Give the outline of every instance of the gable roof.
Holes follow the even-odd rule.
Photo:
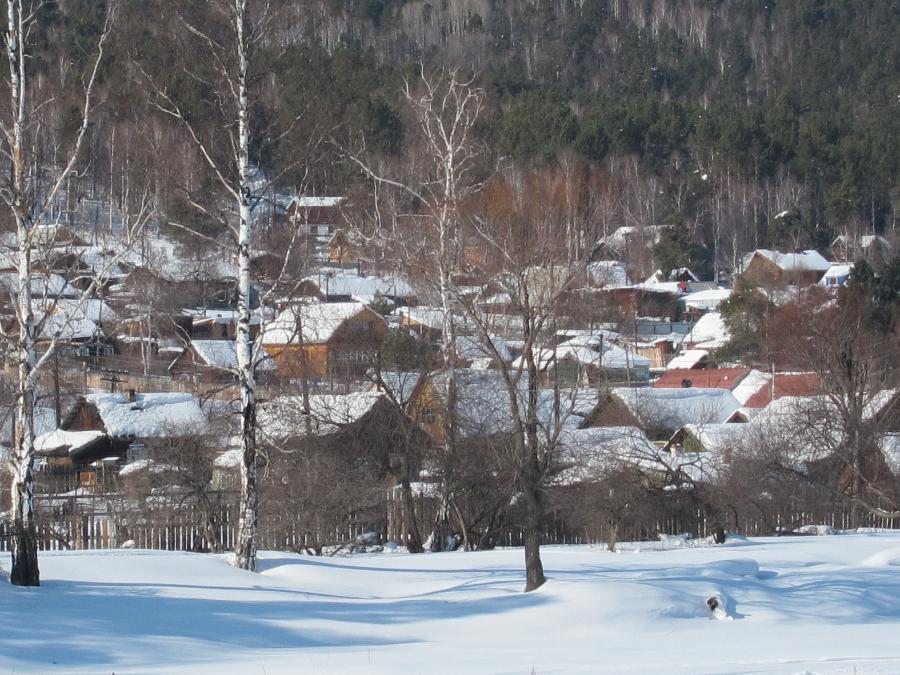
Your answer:
[[[338,303],[307,303],[290,307],[281,312],[272,323],[265,327],[261,337],[262,344],[298,344],[298,323],[302,330],[302,339],[305,344],[320,344],[328,342],[345,322],[360,315],[367,315],[384,324],[383,318],[360,302],[340,302]]]
[[[789,272],[811,271],[826,272],[832,264],[814,250],[806,250],[794,253],[783,253],[778,251],[765,249],[758,249],[744,256],[744,270],[750,264],[754,256],[762,257],[783,270]]]

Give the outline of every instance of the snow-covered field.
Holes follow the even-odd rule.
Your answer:
[[[521,550],[424,555],[378,554],[342,559],[318,559],[278,553],[263,554],[261,575],[236,571],[220,556],[130,550],[41,554],[43,587],[23,590],[0,582],[0,672],[76,672],[331,673],[736,673],[751,674],[900,673],[900,532],[737,541],[718,547],[609,553],[600,548],[559,546],[543,549],[549,583],[535,593],[522,594]],[[720,598],[733,620],[711,619],[705,603],[712,594]]]

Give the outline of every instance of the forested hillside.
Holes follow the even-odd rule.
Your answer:
[[[389,161],[409,151],[399,86],[421,60],[428,67],[451,66],[471,70],[487,92],[486,109],[478,131],[486,149],[485,167],[513,164],[527,170],[583,162],[596,165],[610,194],[596,214],[605,230],[622,225],[676,224],[698,245],[685,252],[689,262],[707,272],[730,269],[743,251],[763,244],[784,249],[826,246],[835,234],[893,233],[900,208],[900,5],[897,0],[738,0],[469,0],[434,2],[391,0],[322,0],[286,3],[268,29],[263,58],[254,63],[254,161],[287,190],[302,186],[310,193],[343,193],[361,177],[340,159],[336,147],[362,143]],[[133,0],[119,4],[111,58],[104,63],[102,102],[93,127],[86,175],[94,188],[109,191],[119,200],[149,186],[168,217],[196,217],[185,205],[186,194],[215,200],[215,186],[203,184],[194,152],[186,152],[182,130],[158,110],[151,83],[165,87],[201,127],[207,115],[210,144],[215,147],[215,97],[203,80],[188,76],[179,64],[204,52],[187,34],[175,6],[184,3],[196,25],[213,26],[220,19],[202,3]],[[49,95],[79,76],[99,30],[104,4],[93,0],[76,0],[47,6],[46,35],[36,96]],[[80,110],[65,100],[46,111],[60,142],[71,135]]]

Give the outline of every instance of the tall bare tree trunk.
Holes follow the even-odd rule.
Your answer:
[[[36,356],[34,342],[35,327],[31,296],[31,256],[30,245],[25,244],[20,247],[18,265],[19,292],[18,297],[19,332],[19,348],[18,387],[15,426],[15,437],[11,466],[12,471],[11,494],[13,533],[11,544],[12,564],[10,578],[13,584],[23,586],[36,586],[40,585],[33,503],[34,416],[35,388],[33,373]],[[18,219],[17,227],[19,242],[30,242],[30,234],[26,216]]]
[[[236,329],[236,348],[238,364],[238,376],[241,399],[241,423],[240,432],[241,454],[241,492],[239,510],[239,526],[235,554],[235,566],[255,572],[257,561],[257,540],[259,497],[258,490],[258,457],[256,441],[256,387],[253,363],[253,345],[251,339],[251,279],[250,275],[251,249],[251,226],[249,166],[249,102],[247,90],[247,73],[248,65],[244,26],[247,14],[246,0],[235,0],[235,24],[239,63],[238,84],[238,145],[239,199],[238,260],[238,321]]]
[[[525,420],[524,449],[525,455],[521,472],[521,485],[524,496],[526,509],[525,520],[525,542],[526,592],[532,591],[544,584],[546,580],[540,555],[543,521],[543,491],[542,484],[543,474],[540,458],[540,441],[538,435],[538,371],[534,356],[534,339],[531,316],[525,316],[525,356],[528,374]]]

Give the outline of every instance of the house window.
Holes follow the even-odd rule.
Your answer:
[[[421,423],[430,425],[435,423],[437,418],[436,412],[433,407],[428,406],[421,409],[418,416]]]
[[[147,456],[146,446],[140,441],[133,441],[128,447],[126,453],[126,463],[130,463],[138,460],[145,459]]]

